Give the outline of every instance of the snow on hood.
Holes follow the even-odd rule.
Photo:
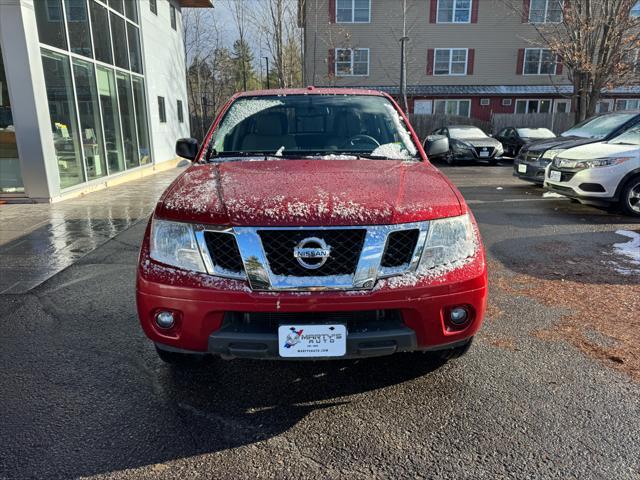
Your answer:
[[[380,160],[333,160],[301,159],[248,162],[244,161],[191,166],[165,193],[156,208],[156,215],[164,218],[210,224],[245,226],[296,226],[397,224],[459,215],[464,213],[453,186],[434,167],[425,162]]]

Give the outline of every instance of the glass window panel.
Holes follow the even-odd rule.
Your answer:
[[[540,50],[536,49],[527,49],[526,52],[524,70],[524,74],[539,74],[540,56]]]
[[[454,0],[439,0],[438,5],[438,17],[437,21],[441,23],[447,23],[452,22],[453,18],[454,6]]]
[[[125,21],[124,19],[113,13],[111,13],[111,24],[113,43],[115,65],[121,68],[129,69],[128,50]]]
[[[145,103],[145,89],[143,79],[134,76],[132,79],[133,83],[133,90],[135,106],[136,119],[136,123],[138,131],[139,147],[139,152],[140,162],[142,165],[151,163],[151,157],[148,124]]]
[[[124,73],[116,72],[118,96],[120,109],[122,129],[124,144],[124,151],[127,168],[133,168],[139,165],[138,149],[134,110],[132,89],[130,79],[130,75]]]
[[[136,23],[138,23],[138,13],[136,4],[136,0],[125,0],[125,3],[124,1],[126,15],[129,19]]]
[[[58,48],[66,50],[67,46],[65,29],[62,6],[62,0],[40,0],[33,2],[35,10],[39,39],[40,42]]]
[[[8,89],[5,73],[1,48],[0,49],[0,193],[20,193],[24,192],[14,124],[13,121]]]
[[[351,50],[347,49],[338,49],[336,53],[336,73],[339,75],[352,75],[351,62]]]
[[[464,101],[459,101],[458,111],[458,115],[463,116],[467,116],[467,118],[470,114],[470,101],[466,100]]]
[[[154,14],[157,15],[157,0],[149,0],[150,11]]]
[[[546,0],[531,0],[530,4],[529,17],[529,21],[532,23],[543,23],[545,20]]]
[[[112,8],[122,14],[124,14],[124,9],[123,0],[109,0],[108,5]]]
[[[549,100],[541,100],[540,103],[539,109],[539,113],[549,113],[551,110],[551,101]]]
[[[53,137],[58,166],[61,188],[66,188],[84,182],[84,174],[81,159],[80,144],[78,140],[78,132],[69,58],[63,55],[43,50],[42,55],[43,68]]]
[[[541,51],[541,57],[540,74],[554,74],[556,66],[555,65],[555,56],[549,49],[545,49]]]
[[[456,3],[454,21],[455,22],[465,23],[470,21],[470,14],[471,4],[470,0],[457,0]]]
[[[76,89],[76,94],[80,120],[80,136],[85,157],[87,177],[91,179],[99,178],[107,174],[99,109],[98,95],[93,64],[75,59],[73,65]]]
[[[177,100],[177,114],[179,123],[183,123],[184,122],[183,109],[183,105],[181,100]]]
[[[369,7],[369,0],[354,0],[354,22],[369,22],[370,18]]]
[[[159,118],[161,123],[166,123],[166,112],[165,101],[164,97],[163,97],[158,96],[158,104]]]
[[[516,112],[517,114],[521,114],[526,113],[527,103],[526,101],[522,100],[517,100],[516,103]]]
[[[112,64],[113,62],[111,47],[111,37],[109,29],[108,17],[108,13],[107,9],[101,6],[92,0],[90,3],[90,8],[93,36],[93,42],[95,49],[95,58],[101,62]]]
[[[65,0],[65,5],[67,17],[67,25],[69,33],[70,48],[72,52],[83,56],[92,57],[92,48],[86,0]]]
[[[336,16],[337,22],[353,22],[353,11],[352,6],[353,8],[352,0],[336,0],[337,10],[337,14]]]
[[[108,68],[97,66],[98,89],[104,127],[105,145],[109,172],[114,173],[124,170],[124,158],[122,146],[122,140],[114,74],[112,70]]]
[[[131,66],[131,70],[137,73],[143,74],[140,42],[139,37],[139,29],[135,26],[131,24],[127,23],[128,40],[129,48],[129,54]]]
[[[563,0],[548,0],[547,15],[546,22],[553,22],[557,23],[562,21],[563,5]]]

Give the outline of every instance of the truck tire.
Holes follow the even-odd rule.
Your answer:
[[[627,181],[627,182],[623,188],[620,199],[620,205],[624,213],[633,216],[640,216],[640,175],[636,175]]]

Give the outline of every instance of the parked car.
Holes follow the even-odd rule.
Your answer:
[[[516,157],[522,147],[535,141],[557,137],[552,131],[546,128],[528,127],[522,128],[508,127],[501,130],[495,137],[502,144],[505,155],[511,157]]]
[[[523,180],[542,185],[544,181],[544,177],[546,168],[556,156],[568,149],[583,145],[610,140],[623,133],[630,128],[640,123],[640,111],[619,111],[600,115],[592,117],[564,132],[560,136],[546,140],[537,141],[523,147],[514,161],[514,175]]]
[[[568,149],[556,157],[547,169],[544,186],[549,190],[578,200],[583,203],[602,205],[618,204],[629,215],[640,216],[640,124],[611,140]]]
[[[447,164],[452,165],[458,162],[472,162],[480,160],[489,162],[490,165],[495,165],[498,160],[502,158],[503,150],[502,144],[497,140],[489,136],[479,128],[471,125],[453,125],[435,130],[431,135],[441,135],[446,136],[449,140],[449,149],[445,154],[438,156],[438,159],[443,159]]]
[[[483,319],[487,295],[487,276],[485,255],[474,217],[456,187],[437,169],[430,164],[404,114],[388,94],[352,89],[310,89],[249,91],[234,96],[200,147],[195,139],[178,140],[175,153],[194,162],[161,196],[144,235],[137,272],[137,307],[142,328],[156,346],[160,358],[171,363],[188,363],[210,353],[224,357],[307,359],[369,357],[403,351],[434,351],[444,359],[465,354]],[[430,146],[436,154],[440,142]]]

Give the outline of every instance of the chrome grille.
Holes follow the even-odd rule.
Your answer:
[[[343,275],[353,275],[358,263],[364,242],[366,229],[329,229],[321,230],[305,229],[303,230],[258,230],[271,271],[275,274],[297,277]],[[316,269],[311,270],[302,266],[293,255],[294,248],[305,239],[312,237],[323,239],[331,248],[331,253],[325,264]]]

